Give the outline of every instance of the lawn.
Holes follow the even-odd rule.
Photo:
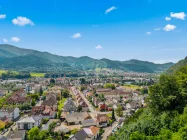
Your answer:
[[[61,110],[64,106],[64,104],[67,99],[68,98],[62,98],[58,103],[58,110]]]
[[[33,77],[44,77],[45,73],[40,73],[32,72],[29,74]]]

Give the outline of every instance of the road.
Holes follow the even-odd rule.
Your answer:
[[[114,122],[112,126],[105,128],[104,129],[105,131],[102,136],[102,140],[107,140],[108,136],[112,133],[113,128],[118,124],[117,120],[116,122]]]
[[[96,112],[94,108],[89,102],[85,96],[84,96],[82,92],[79,91],[80,95],[85,102],[88,106],[90,111],[92,112]]]
[[[2,135],[6,137],[9,133],[11,129],[14,131],[17,129],[16,123],[15,123],[10,127],[9,127],[7,132]]]

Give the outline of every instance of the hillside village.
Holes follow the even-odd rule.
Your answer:
[[[139,82],[142,80],[152,82],[146,75],[141,75],[136,73],[132,74],[125,73],[124,78],[99,78],[91,77],[71,78],[67,77],[51,78],[34,77],[30,79],[11,79],[1,80],[0,88],[0,121],[1,139],[6,140],[29,139],[34,139],[38,136],[33,133],[31,138],[31,132],[36,131],[39,133],[46,133],[46,136],[59,139],[78,140],[97,140],[101,139],[105,140],[122,126],[125,119],[135,113],[138,109],[146,106],[145,101],[149,87],[145,85],[140,86],[131,84],[136,78]],[[46,138],[43,135],[41,139]]]

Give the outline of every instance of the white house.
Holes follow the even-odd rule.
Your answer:
[[[13,120],[19,117],[19,111],[20,113],[19,108],[14,108],[6,107],[2,107],[0,110],[0,118],[4,117],[5,116],[11,120]]]
[[[23,119],[16,122],[17,128],[20,130],[29,130],[33,128],[34,127],[38,127],[41,123],[42,117],[25,117],[27,118],[23,118]]]

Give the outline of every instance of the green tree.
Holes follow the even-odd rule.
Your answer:
[[[35,99],[32,99],[31,106],[35,106],[36,104],[36,103]]]
[[[148,88],[141,88],[141,94],[148,94]]]
[[[112,120],[115,121],[116,120],[115,115],[114,108],[112,111]]]
[[[50,80],[50,84],[54,85],[55,83],[55,81],[52,77]]]
[[[81,84],[85,84],[86,82],[85,78],[80,78],[80,80]]]
[[[123,115],[123,109],[121,105],[118,105],[116,110],[116,114],[118,117],[122,117]]]
[[[69,97],[69,90],[65,88],[65,89],[62,90],[62,96],[65,98]]]
[[[47,130],[42,130],[42,132],[41,130],[39,134],[40,140],[44,140],[48,138],[49,136],[49,134]]]
[[[38,127],[33,127],[28,133],[28,140],[40,140],[40,136],[39,138],[40,131]]]
[[[159,113],[161,111],[172,111],[177,110],[181,112],[183,111],[183,108],[186,104],[186,95],[182,94],[181,93],[179,89],[179,84],[177,81],[177,80],[176,76],[170,75],[162,75],[159,82],[153,86],[150,87],[150,90],[148,104],[151,109]]]
[[[43,95],[43,91],[42,87],[40,87],[40,90],[39,93],[41,97]]]
[[[59,109],[57,118],[60,119],[61,117],[62,110],[60,110]]]
[[[115,89],[116,88],[114,84],[110,83],[106,83],[104,86],[104,88],[108,88]]]
[[[140,133],[137,131],[135,132],[133,132],[130,136],[130,140],[145,140],[145,135]]]
[[[53,131],[57,124],[56,122],[52,122],[49,126],[48,130],[50,134],[53,134]]]

